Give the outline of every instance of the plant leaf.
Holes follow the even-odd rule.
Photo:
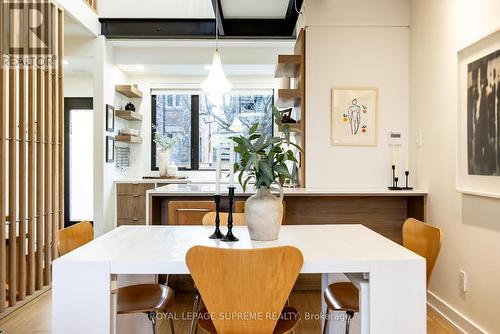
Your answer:
[[[249,130],[249,135],[251,135],[255,133],[258,128],[259,124],[259,122],[257,122],[253,124]]]

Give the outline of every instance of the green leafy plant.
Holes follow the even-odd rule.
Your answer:
[[[233,167],[235,172],[239,172],[238,180],[245,192],[249,181],[254,179],[256,188],[269,188],[271,184],[276,183],[281,187],[287,179],[293,180],[294,178],[288,169],[286,162],[291,162],[293,166],[299,163],[290,147],[296,147],[299,151],[303,151],[299,146],[291,141],[290,136],[290,129],[288,125],[281,122],[281,113],[273,106],[273,113],[276,124],[284,135],[280,137],[269,136],[263,133],[258,132],[259,123],[253,124],[249,130],[248,136],[238,136],[230,138],[236,143],[235,152],[240,154],[240,160],[235,163]]]
[[[160,151],[165,152],[173,149],[177,143],[178,143],[180,138],[179,137],[172,134],[167,133],[163,133],[157,130],[155,126],[153,126],[154,132],[154,136],[153,140],[159,149]]]

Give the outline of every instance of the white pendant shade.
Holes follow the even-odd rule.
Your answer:
[[[225,75],[222,67],[220,55],[217,49],[214,54],[211,68],[207,78],[202,82],[201,87],[207,94],[209,100],[213,105],[218,106],[222,105],[222,99],[224,94],[228,93],[231,89],[232,85],[227,79]]]
[[[238,115],[234,118],[234,119],[232,123],[229,128],[232,132],[236,132],[237,133],[242,132],[245,128],[244,124],[241,121]]]

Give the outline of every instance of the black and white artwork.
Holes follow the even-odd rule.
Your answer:
[[[500,48],[496,51],[491,53],[468,64],[467,71],[467,144],[468,175],[477,175],[500,176]]]
[[[115,118],[114,120],[115,115],[114,111],[115,111],[114,107],[112,105],[106,104],[106,131],[110,132],[114,132],[114,128]]]

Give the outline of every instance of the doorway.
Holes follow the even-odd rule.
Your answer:
[[[64,98],[65,118],[65,141],[64,145],[65,183],[65,228],[84,220],[93,222],[93,122],[93,98]]]

